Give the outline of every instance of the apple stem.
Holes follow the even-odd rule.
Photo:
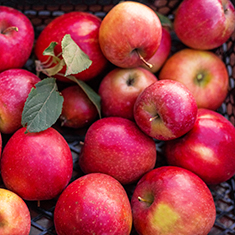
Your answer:
[[[17,32],[18,32],[18,27],[14,26],[12,26],[7,28],[1,33],[4,34],[5,34],[9,32],[9,31],[13,31],[13,30]]]
[[[156,115],[155,116],[150,118],[149,121],[152,122],[152,121],[157,119],[158,117],[159,119],[159,115],[158,114]]]
[[[197,80],[200,81],[203,79],[203,75],[202,74],[198,74],[197,76]]]
[[[147,200],[139,196],[138,195],[138,200],[142,202],[147,202],[145,203],[151,204],[153,202],[148,200]]]
[[[140,59],[142,60],[147,67],[152,68],[153,66],[153,65],[149,63],[143,58],[138,50],[136,50]]]
[[[37,207],[40,207],[40,200],[38,200],[37,203]]]

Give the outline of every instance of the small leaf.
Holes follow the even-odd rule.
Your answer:
[[[48,76],[52,76],[58,73],[59,73],[59,72],[63,67],[65,64],[64,60],[63,59],[59,61],[60,62],[55,65],[55,66],[48,68],[43,68],[43,72]]]
[[[77,83],[82,89],[86,94],[91,101],[95,106],[98,112],[99,117],[101,118],[101,99],[99,95],[89,86],[84,82],[75,78],[74,76],[68,76],[66,77],[73,81]]]
[[[43,51],[43,55],[45,55],[53,57],[53,62],[55,63],[60,61],[60,59],[55,55],[54,50],[55,46],[59,43],[55,42],[51,42],[49,46]]]
[[[159,18],[161,23],[163,27],[170,27],[168,28],[172,30],[173,29],[173,25],[171,21],[168,17],[164,15],[159,13],[160,12],[155,12]]]
[[[45,130],[53,125],[57,120],[61,114],[63,102],[63,98],[58,91],[56,82],[55,78],[46,78],[36,84],[36,88],[32,88],[25,103],[22,115],[22,119],[21,122],[22,126],[27,126],[27,132],[39,132]]]
[[[61,43],[62,49],[62,56],[64,59],[66,66],[66,71],[65,76],[71,75],[72,74],[76,74],[81,72],[89,67],[92,63],[93,62],[89,59],[88,55],[83,52],[78,45],[74,42],[69,34],[66,34],[63,38]]]

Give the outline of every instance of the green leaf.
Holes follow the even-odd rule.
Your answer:
[[[65,64],[64,60],[63,59],[59,61],[55,66],[48,68],[43,68],[43,72],[48,76],[52,76],[58,73],[59,73],[59,72],[63,67]]]
[[[62,112],[63,98],[58,91],[56,80],[55,78],[46,78],[36,84],[36,88],[32,88],[25,103],[22,115],[21,125],[27,127],[27,132],[39,132],[45,130],[53,125],[57,120]]]
[[[164,15],[159,13],[160,12],[155,12],[159,18],[161,23],[163,27],[167,27],[171,29],[172,30],[173,29],[173,25],[171,21],[168,17]]]
[[[81,72],[89,67],[92,63],[93,62],[89,59],[88,55],[83,52],[78,45],[74,42],[69,34],[66,34],[63,38],[61,43],[62,49],[62,56],[64,60],[67,67],[66,66],[66,71],[65,76],[71,75],[72,74],[76,74]]]
[[[54,50],[54,49],[57,44],[57,42],[51,42],[49,46],[43,51],[43,55],[45,55],[53,57],[53,62],[55,63],[60,61],[60,59],[55,55]]]
[[[73,81],[77,83],[83,90],[91,101],[95,106],[98,112],[99,117],[101,118],[101,99],[99,95],[89,86],[84,82],[75,78],[74,76],[68,76],[66,77]]]

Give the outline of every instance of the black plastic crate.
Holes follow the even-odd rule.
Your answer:
[[[73,11],[83,11],[90,12],[101,18],[116,4],[120,1],[118,0],[50,0],[0,0],[0,5],[10,6],[23,12],[31,21],[34,27],[36,39],[47,24],[56,17],[65,13]],[[210,188],[216,205],[217,215],[215,223],[209,235],[216,235],[235,234],[235,176],[228,181]],[[213,50],[226,64],[229,75],[229,92],[227,97],[223,104],[217,111],[221,113],[235,125],[235,31],[230,39],[219,48]],[[56,202],[56,198],[52,200],[39,202],[30,201],[26,201],[31,213],[31,230],[30,235],[56,235],[53,222],[53,213]],[[68,142],[74,159],[74,172],[71,182],[83,174],[79,168],[77,162],[80,151],[80,141],[83,141],[86,130],[72,130],[68,128],[61,128],[57,122],[54,127],[58,129]],[[139,1],[149,6],[160,13],[165,15],[173,21],[175,12],[181,1],[177,0],[167,0],[149,1]],[[173,33],[172,38],[172,53],[183,47]],[[33,52],[31,57],[24,67],[30,71],[35,72],[34,56]],[[161,142],[156,142],[159,165],[165,164],[161,158]],[[124,186],[130,198],[135,185]],[[3,135],[3,146],[10,136],[8,135]],[[0,179],[0,187],[4,187],[2,180]],[[132,235],[136,234],[133,227]],[[232,0],[232,1],[235,6],[235,0]]]

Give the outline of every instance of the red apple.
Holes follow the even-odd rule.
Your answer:
[[[31,219],[29,210],[25,202],[18,195],[11,191],[3,188],[0,188],[0,234],[3,235],[28,235],[30,234],[31,224]]]
[[[114,235],[129,235],[132,227],[132,215],[130,203],[126,192],[120,183],[112,177],[108,175],[100,173],[92,173],[81,177],[72,182],[61,194],[56,204],[54,214],[54,222],[56,231],[58,235],[66,234],[77,235],[99,234]]]
[[[51,127],[43,131],[36,133],[26,133],[26,128],[22,127],[12,135],[4,147],[1,159],[1,173],[4,185],[10,190],[16,193],[25,200],[46,200],[51,199],[57,196],[62,192],[69,182],[71,178],[73,170],[73,161],[71,152],[68,144],[60,133]]]
[[[102,114],[107,117],[108,116],[117,116],[130,119],[130,120],[134,120],[133,111],[134,104],[138,95],[148,86],[157,80],[156,76],[146,69],[139,67],[135,68],[126,69],[122,68],[116,68],[109,72],[102,80],[100,84],[98,92],[101,98],[101,106]]]
[[[168,29],[163,27],[162,28],[162,36],[161,41],[159,47],[155,53],[147,62],[153,66],[151,68],[148,66],[144,64],[141,66],[143,67],[154,73],[158,72],[162,67],[170,54],[171,50],[172,42],[171,35]]]
[[[229,82],[229,76],[225,64],[217,55],[212,52],[192,49],[187,48],[179,51],[169,58],[164,65],[160,72],[159,76],[159,80],[168,79],[175,80],[182,83],[191,91],[195,98],[199,108],[205,108],[215,110],[221,106],[226,97],[228,92]]]
[[[134,226],[139,235],[174,235],[178,234],[183,235],[193,235],[197,234],[204,235],[208,234],[214,224],[216,216],[216,211],[214,201],[211,192],[205,183],[195,174],[185,169],[172,166],[165,166],[156,168],[143,176],[139,181],[134,191],[131,201],[131,205],[132,209]]]
[[[8,134],[11,134],[21,127],[22,127],[21,122],[22,113],[24,106],[24,104],[31,90],[39,80],[41,79],[31,72],[24,69],[9,69],[0,73],[0,128],[0,132]]]
[[[168,140],[180,137],[189,131],[193,126],[196,120],[197,114],[197,105],[195,99],[191,93],[186,86],[179,82],[171,80],[160,80],[162,81],[157,81],[149,86],[138,96],[134,105],[134,117],[137,124],[143,132],[152,137],[159,140]]]
[[[127,184],[135,182],[145,173],[154,168],[157,154],[154,140],[142,132],[132,120],[119,117],[107,117],[98,120],[91,125],[87,131],[79,160],[79,165],[84,173],[91,173],[96,172],[105,173],[112,176],[123,184]]]
[[[176,12],[173,24],[174,24],[174,29],[176,34],[181,41],[189,47],[197,49],[206,50],[213,49],[220,46],[228,40],[233,32],[235,28],[235,10],[233,5],[231,1],[227,0],[184,0],[179,6]]]
[[[101,51],[98,39],[99,29],[102,20],[93,14],[86,12],[75,11],[73,12],[66,13],[56,18],[46,26],[40,34],[36,42],[35,49],[35,55],[43,64],[49,59],[47,55],[43,55],[43,51],[49,46],[51,42],[57,42],[57,45],[55,47],[55,55],[59,55],[62,51],[61,46],[61,41],[66,34],[70,34],[71,37],[74,41],[79,46],[81,50],[87,54],[89,58],[92,62],[91,66],[87,69],[77,74],[73,74],[76,78],[85,81],[91,80],[101,73],[106,67],[107,61]],[[68,82],[70,80],[60,75],[55,75],[53,76],[62,81]],[[65,65],[59,73],[65,74],[66,69]],[[54,62],[50,67],[55,66]]]
[[[150,59],[159,47],[162,35],[162,28],[160,20],[154,11],[146,5],[138,2],[130,1],[123,1],[114,6],[107,14],[102,21],[99,33],[99,41],[103,53],[110,62],[119,67],[126,68],[136,67],[140,66],[149,59]]]
[[[97,118],[98,114],[98,112],[95,106],[91,101],[83,90],[77,85],[73,85],[63,89],[60,94],[64,97],[62,112],[60,116],[60,120],[63,127],[64,126],[74,128],[80,128],[85,127],[91,124]]]
[[[168,163],[171,165],[179,166],[187,169],[193,172],[202,178],[208,185],[221,183],[231,178],[235,173],[235,129],[231,122],[227,120],[224,116],[214,111],[206,109],[198,109],[198,117],[193,128],[183,137],[167,142],[165,146],[165,155]]]
[[[26,62],[29,58],[32,51],[33,46],[34,42],[34,29],[32,24],[30,20],[21,12],[17,10],[7,6],[0,6],[0,43],[1,47],[0,60],[1,61],[0,66],[0,72],[8,69],[15,68],[22,68]]]

